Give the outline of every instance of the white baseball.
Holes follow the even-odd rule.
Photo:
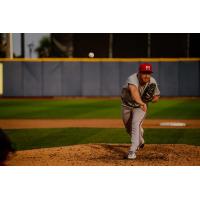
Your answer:
[[[89,52],[88,57],[93,58],[94,58],[94,53],[93,52]]]

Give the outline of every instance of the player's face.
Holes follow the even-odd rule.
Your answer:
[[[151,74],[149,73],[140,73],[140,78],[141,82],[145,84],[150,81]]]

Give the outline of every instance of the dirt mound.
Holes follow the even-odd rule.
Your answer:
[[[159,166],[163,165],[168,166],[200,166],[200,147],[198,146],[187,145],[177,144],[168,144],[170,145],[162,144],[155,145],[153,144],[145,145],[145,148],[138,151],[137,154],[137,158],[134,160],[129,160],[125,159],[126,154],[130,146],[126,144],[112,145],[114,144],[89,144],[87,145],[78,145],[63,147],[48,148],[29,150],[22,151],[18,151],[7,161],[6,165],[17,166],[149,166],[147,165],[154,166],[156,165]]]

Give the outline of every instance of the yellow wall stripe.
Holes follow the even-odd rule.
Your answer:
[[[9,61],[10,62],[65,62],[63,61],[68,62],[169,62],[188,61],[200,61],[200,58],[12,58],[14,59],[6,58],[0,58],[0,61],[3,62]]]

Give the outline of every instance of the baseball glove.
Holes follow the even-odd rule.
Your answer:
[[[153,98],[156,86],[156,84],[154,83],[149,84],[147,87],[146,87],[142,96],[143,97],[141,97],[143,102],[146,103],[151,102]]]

